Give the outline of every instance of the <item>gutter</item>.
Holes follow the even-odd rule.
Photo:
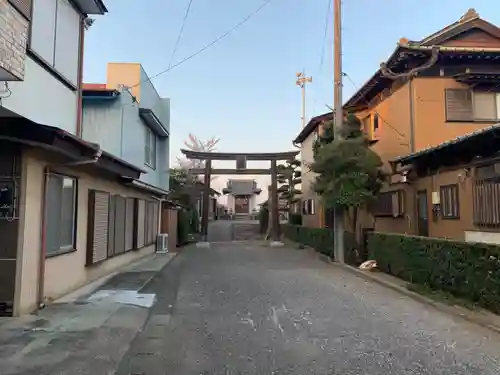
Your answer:
[[[48,165],[44,167],[43,199],[41,205],[42,218],[41,227],[41,232],[40,236],[41,240],[41,248],[39,262],[37,290],[37,304],[40,309],[45,307],[45,295],[44,297],[45,285],[46,255],[47,251],[46,244],[47,212],[48,186],[49,178],[51,174],[50,171],[52,168],[65,167],[69,167],[78,165],[93,164],[97,163],[102,154],[102,150],[99,148],[91,159],[79,160],[67,163]]]

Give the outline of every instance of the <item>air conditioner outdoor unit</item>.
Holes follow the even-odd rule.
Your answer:
[[[156,253],[167,253],[168,251],[168,234],[158,234],[156,244]]]

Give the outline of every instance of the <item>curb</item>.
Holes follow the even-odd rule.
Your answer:
[[[333,264],[334,262],[331,257],[328,256],[324,254],[320,253],[319,252],[318,256],[320,260],[326,263],[331,263]]]
[[[386,287],[415,300],[425,304],[431,306],[440,311],[449,314],[493,331],[500,334],[500,324],[494,324],[482,318],[475,316],[475,312],[462,307],[446,305],[444,304],[417,293],[409,290],[407,288],[377,277],[368,272],[362,271],[351,266],[341,264],[332,262],[332,265],[336,267],[347,271],[355,275],[368,281],[371,281]],[[499,323],[500,323],[500,316],[499,318]]]
[[[162,273],[167,266],[175,259],[176,259],[180,252],[173,252],[169,254],[174,254],[161,268],[161,269],[155,272],[154,273],[151,277],[146,280],[142,286],[138,288],[137,293],[139,293],[149,285],[152,281],[155,278],[161,273]]]

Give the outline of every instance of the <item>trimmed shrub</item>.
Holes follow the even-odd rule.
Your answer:
[[[259,229],[261,234],[263,234],[267,231],[269,220],[269,211],[267,207],[263,206],[262,205],[258,213]]]
[[[478,305],[496,313],[500,313],[500,246],[478,243],[471,243],[450,241],[443,239],[380,233],[373,233],[368,236],[368,251],[376,261],[379,269],[393,275],[415,284],[423,285],[432,289],[445,291],[456,297],[472,301]]]
[[[328,228],[312,228],[289,224],[282,224],[282,232],[287,239],[313,248],[317,251],[333,258],[333,232]]]
[[[191,224],[192,212],[185,210],[180,210],[178,213],[177,237],[177,244],[180,246],[187,244],[189,240],[189,235],[191,231]]]

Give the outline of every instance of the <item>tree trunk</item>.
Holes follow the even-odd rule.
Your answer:
[[[352,224],[353,231],[356,242],[359,243],[359,235],[357,226],[358,218],[359,211],[357,207],[353,207]]]
[[[269,240],[271,234],[272,224],[272,210],[269,210],[268,219],[268,223],[265,238],[266,241]]]

